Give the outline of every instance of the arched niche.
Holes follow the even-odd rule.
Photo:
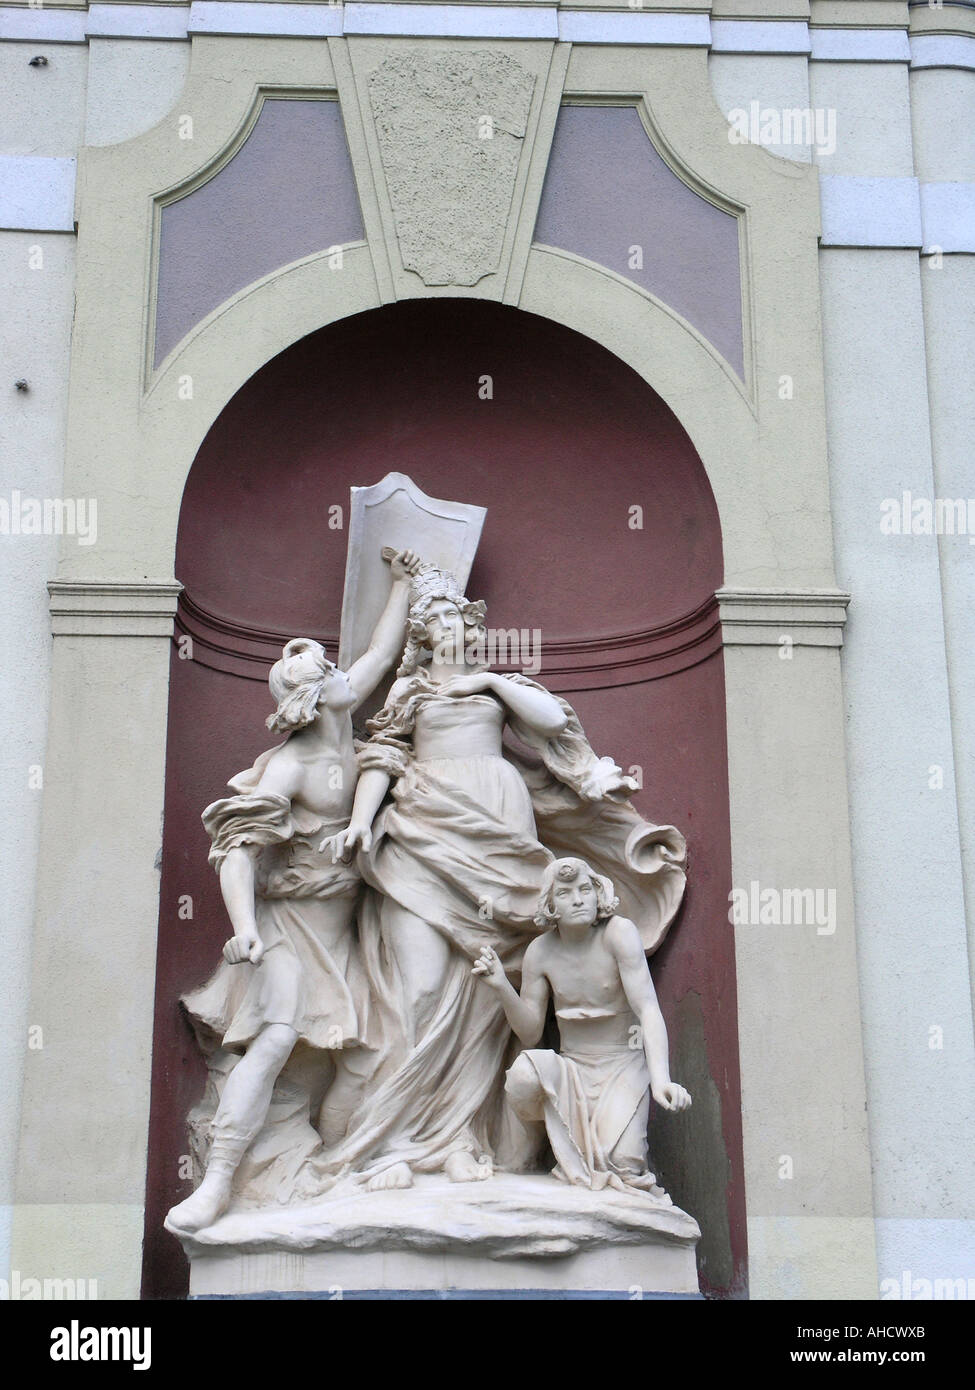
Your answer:
[[[740,1294],[746,1277],[734,941],[726,916],[731,877],[723,659],[715,593],[723,581],[721,533],[715,500],[701,461],[674,413],[632,368],[580,333],[535,315],[484,301],[440,299],[406,302],[346,318],[295,342],[247,381],[213,423],[189,472],[180,514],[175,573],[184,586],[172,655],[157,975],[144,1283],[146,1296],[178,1296],[186,1287],[185,1259],[176,1241],[161,1229],[164,1211],[183,1194],[178,1156],[186,1151],[186,1115],[201,1094],[205,1073],[177,997],[212,971],[229,930],[199,813],[268,742],[266,671],[290,635],[314,635],[336,653],[346,553],[345,525],[350,485],[372,484],[391,470],[407,473],[429,494],[487,506],[487,520],[468,590],[487,600],[491,625],[541,630],[541,680],[573,702],[597,751],[639,771],[644,785],[634,801],[648,819],[679,825],[690,841],[689,889],[677,925],[652,964],[669,1029],[674,1073],[696,1096],[689,1115],[652,1120],[652,1156],[674,1199],[697,1217],[704,1233],[700,1253],[703,1288],[718,1294]]]

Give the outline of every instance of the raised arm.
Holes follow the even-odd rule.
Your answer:
[[[607,929],[606,941],[617,961],[624,992],[631,1009],[638,1020],[651,1081],[651,1091],[655,1101],[666,1110],[682,1110],[691,1104],[691,1098],[687,1091],[671,1080],[669,1068],[669,1045],[667,1032],[637,928],[634,923],[624,918],[616,917]]]
[[[391,562],[392,586],[386,606],[372,634],[368,648],[352,665],[347,675],[360,703],[371,694],[383,676],[403,650],[409,602],[410,577],[421,562],[414,552],[406,550],[397,553]]]
[[[502,963],[496,952],[491,947],[484,947],[471,972],[482,977],[486,985],[495,991],[513,1031],[522,1043],[529,1047],[535,1046],[541,1037],[544,1026],[549,992],[547,978],[539,969],[530,945],[524,956],[522,975],[522,988],[520,996],[508,980]]]

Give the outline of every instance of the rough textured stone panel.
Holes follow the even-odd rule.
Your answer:
[[[426,285],[472,285],[498,269],[536,78],[511,57],[495,52],[426,53],[416,50],[390,56],[370,75],[369,91],[403,266],[419,275]]]

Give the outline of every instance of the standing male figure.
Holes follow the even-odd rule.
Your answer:
[[[641,1189],[660,1199],[666,1196],[648,1167],[647,1132],[650,1094],[667,1111],[681,1111],[692,1103],[689,1093],[670,1079],[667,1032],[635,923],[614,913],[618,903],[611,883],[578,858],[562,858],[546,867],[535,923],[556,928],[531,941],[524,954],[521,995],[514,990],[495,951],[485,948],[472,968],[498,996],[513,1031],[528,1048],[507,1071],[505,1096],[521,1120],[540,1137],[543,1124],[557,1162],[553,1175],[567,1182],[593,1188]],[[561,1053],[535,1048],[543,1030],[551,990],[561,1037]]]
[[[314,1050],[335,1071],[318,1124],[327,1144],[341,1138],[357,1097],[358,1079],[343,1063],[343,1051],[361,1045],[359,1010],[347,979],[353,947],[353,924],[360,881],[355,865],[338,863],[321,841],[348,825],[358,776],[351,713],[375,688],[403,648],[411,576],[420,561],[411,550],[392,558],[392,592],[366,652],[344,673],[326,659],[322,645],[310,639],[292,639],[270,673],[269,687],[278,705],[267,726],[289,737],[228,784],[236,794],[207,806],[202,818],[212,841],[210,861],[219,873],[222,894],[235,934],[224,946],[225,962],[206,986],[183,999],[195,1024],[221,1039],[223,1048],[244,1053],[227,1078],[211,1128],[213,1138],[204,1179],[193,1194],[170,1211],[165,1225],[176,1232],[196,1231],[210,1225],[228,1207],[235,1171],[266,1120],[274,1084],[297,1044]]]

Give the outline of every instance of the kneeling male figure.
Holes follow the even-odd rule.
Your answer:
[[[618,903],[611,883],[580,859],[555,860],[546,870],[535,922],[555,928],[529,943],[524,956],[521,995],[514,990],[495,951],[483,949],[472,971],[497,993],[513,1031],[528,1048],[508,1070],[504,1094],[528,1129],[545,1130],[557,1161],[553,1176],[576,1185],[644,1190],[660,1200],[666,1197],[648,1168],[647,1131],[650,1095],[666,1111],[681,1111],[691,1104],[691,1096],[670,1078],[667,1032],[635,923],[614,913]],[[550,990],[553,997],[561,1038],[561,1053],[535,1048],[543,1032]]]

